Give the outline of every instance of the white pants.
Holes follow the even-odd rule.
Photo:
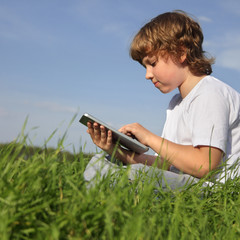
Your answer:
[[[128,177],[131,181],[137,178],[141,172],[145,172],[148,177],[156,177],[156,182],[154,182],[156,187],[160,187],[164,190],[170,189],[174,190],[182,188],[198,182],[199,179],[187,174],[177,173],[160,169],[154,167],[148,166],[141,164],[133,164],[128,166],[130,168],[128,172]],[[85,181],[92,183],[98,173],[101,179],[109,173],[109,172],[114,173],[120,170],[120,168],[127,168],[127,166],[122,166],[121,167],[117,164],[116,160],[111,162],[111,156],[103,154],[97,154],[91,159],[86,168],[84,172],[84,177]]]

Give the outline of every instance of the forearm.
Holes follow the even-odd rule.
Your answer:
[[[191,175],[195,176],[200,178],[206,175],[212,169],[216,168],[220,162],[221,156],[221,150],[216,151],[216,149],[208,147],[209,146],[203,147],[194,147],[190,145],[185,145],[177,144],[162,138],[158,136],[153,134],[149,140],[149,146],[155,151],[163,158],[180,170]],[[209,158],[209,150],[212,154],[212,158]]]
[[[108,153],[110,154],[114,154],[115,158],[116,158],[121,161],[125,164],[135,164],[140,163],[146,165],[152,166],[152,165],[156,164],[157,167],[161,168],[164,166],[166,166],[166,164],[161,157],[152,155],[144,154],[138,154],[131,151],[125,149],[121,147],[116,148]]]

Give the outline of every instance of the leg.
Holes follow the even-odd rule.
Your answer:
[[[148,179],[147,181],[152,182],[151,179],[154,179],[154,183],[157,188],[160,187],[164,190],[174,190],[189,186],[193,184],[198,182],[199,180],[198,178],[194,178],[193,176],[186,174],[177,173],[160,169],[143,165],[144,164],[134,164],[130,166],[129,179],[132,180],[136,179],[143,171]]]
[[[89,182],[96,177],[97,174],[100,174],[100,178],[102,178],[109,173],[110,170],[113,173],[119,170],[119,166],[116,160],[115,159],[111,159],[111,156],[103,153],[100,154],[97,154],[94,156],[92,158],[89,162],[84,172],[84,177],[85,181]]]
[[[151,179],[154,179],[154,183],[157,188],[160,187],[165,190],[169,190],[170,189],[174,190],[185,187],[198,182],[200,180],[187,174],[179,174],[174,172],[162,170],[157,168],[152,167],[141,164],[133,164],[129,166],[129,170],[128,174],[129,180],[133,181],[141,176],[142,172],[147,178],[146,181],[151,182]],[[84,172],[84,177],[85,181],[90,182],[99,174],[101,179],[111,171],[112,174],[120,170],[120,167],[115,159],[111,159],[111,155],[105,155],[103,152],[102,154],[98,154],[93,157],[88,164]],[[121,166],[126,169],[128,166]]]

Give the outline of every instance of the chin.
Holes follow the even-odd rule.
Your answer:
[[[158,89],[164,94],[166,94],[171,92],[173,90],[167,89]]]

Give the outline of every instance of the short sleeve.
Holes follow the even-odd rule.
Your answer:
[[[226,147],[228,138],[229,120],[229,115],[230,109],[226,100],[226,99],[220,91],[206,91],[198,94],[192,100],[189,109],[189,122],[192,136],[192,140],[193,146],[198,146],[203,145],[216,147],[220,149],[224,152],[226,152]]]

